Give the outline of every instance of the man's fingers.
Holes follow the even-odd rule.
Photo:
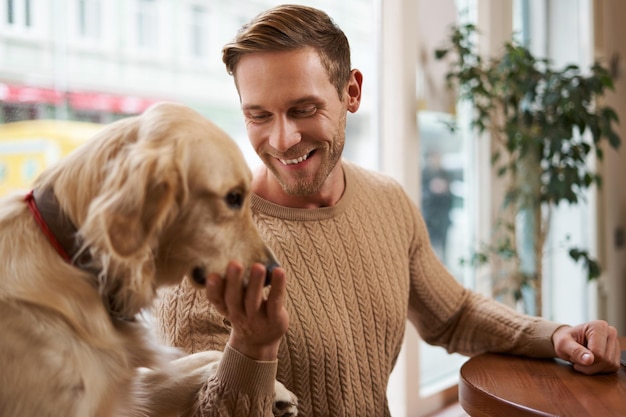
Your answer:
[[[223,277],[217,274],[209,274],[206,279],[206,284],[205,286],[207,299],[216,309],[219,313],[229,318],[233,314],[239,314],[243,309],[242,292],[241,285],[243,278],[243,267],[240,262],[232,261],[228,264],[225,276]]]
[[[205,286],[206,290],[206,295],[208,300],[216,309],[222,315],[226,316],[228,312],[224,299],[225,281],[220,275],[216,274],[210,274],[206,278],[206,282]]]
[[[286,275],[285,270],[279,267],[274,269],[272,272],[271,283],[271,289],[267,299],[267,312],[270,319],[275,319],[282,312],[286,288]]]
[[[610,343],[614,343],[614,340],[610,340],[610,328],[607,322],[598,320],[587,323],[585,327],[584,336],[585,344],[588,349],[601,357],[606,357],[607,349]]]
[[[206,279],[206,293],[208,299],[220,313],[228,317],[231,321],[242,320],[249,316],[254,316],[264,309],[265,295],[264,285],[266,277],[266,269],[264,265],[257,263],[251,266],[247,282],[244,282],[244,269],[240,262],[229,262],[226,273],[223,278],[216,274],[210,274]],[[282,308],[282,302],[285,284],[284,271],[278,267],[278,272],[272,274],[272,278],[276,278],[276,282],[272,281],[270,294],[273,294],[270,304],[278,306],[273,308]],[[261,314],[266,315],[267,311]]]
[[[621,347],[619,341],[618,333],[616,328],[612,326],[608,326],[607,330],[608,334],[606,346],[606,351],[604,357],[602,358],[604,363],[606,364],[608,370],[615,371],[619,370],[620,366],[621,351]]]
[[[616,328],[601,320],[588,323],[585,331],[586,347],[594,354],[594,364],[599,364],[609,369],[615,368],[615,370],[619,369],[619,352],[620,350],[618,336]]]
[[[249,315],[254,314],[260,309],[263,302],[264,296],[263,289],[266,276],[266,268],[261,264],[252,264],[246,289],[245,302],[246,313]]]
[[[584,346],[572,340],[568,343],[566,348],[570,350],[571,361],[574,365],[574,369],[585,374],[592,374],[608,372],[613,372],[619,369],[619,355],[620,349],[616,329],[603,321],[592,321],[582,327],[583,334],[581,336]]]
[[[230,261],[227,267],[225,279],[224,301],[226,304],[228,312],[228,319],[232,322],[238,320],[238,317],[245,314],[244,308],[243,290],[243,277],[244,269],[242,263],[235,261]]]

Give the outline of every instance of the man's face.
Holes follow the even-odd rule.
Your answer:
[[[318,55],[313,49],[306,48],[293,51],[256,53],[243,56],[238,64],[235,76],[249,138],[253,148],[287,194],[302,197],[318,193],[341,157],[345,141],[346,116],[348,99],[340,100],[336,89],[331,83]]]

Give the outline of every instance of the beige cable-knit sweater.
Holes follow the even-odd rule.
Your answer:
[[[482,297],[462,287],[444,268],[430,248],[425,224],[415,205],[396,182],[387,177],[343,161],[346,183],[345,194],[336,206],[317,209],[295,209],[278,206],[253,195],[252,204],[256,224],[287,272],[288,284],[286,306],[290,316],[290,326],[280,348],[278,362],[256,362],[227,347],[216,378],[211,379],[200,396],[201,416],[271,416],[274,377],[299,397],[299,415],[308,417],[337,416],[381,417],[389,415],[386,397],[387,382],[401,347],[407,317],[416,326],[422,338],[430,343],[443,346],[449,351],[471,355],[489,350],[542,357],[555,356],[550,337],[558,324],[520,315],[499,303]],[[229,332],[228,325],[208,304],[203,291],[197,291],[185,280],[181,285],[165,291],[157,310],[159,329],[166,342],[192,352],[210,349],[224,350]]]

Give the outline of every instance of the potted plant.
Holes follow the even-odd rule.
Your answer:
[[[613,78],[607,69],[597,62],[584,74],[576,64],[555,70],[549,60],[536,58],[526,47],[512,40],[504,44],[501,56],[485,59],[480,56],[474,41],[479,32],[474,24],[452,26],[447,45],[435,51],[436,59],[450,59],[446,79],[449,86],[457,88],[460,100],[470,100],[473,110],[470,123],[478,133],[488,133],[495,142],[492,162],[495,173],[504,180],[506,189],[502,203],[502,212],[496,224],[493,241],[485,243],[473,254],[471,260],[475,265],[494,260],[494,255],[512,268],[507,273],[507,288],[511,289],[516,300],[521,299],[523,287],[533,288],[535,310],[531,314],[541,315],[542,259],[552,211],[560,204],[577,205],[584,196],[585,191],[594,185],[601,186],[601,177],[588,165],[590,155],[602,160],[603,154],[601,144],[606,141],[614,150],[620,146],[620,139],[612,127],[619,120],[614,109],[602,105],[599,99],[609,90],[613,89]],[[586,248],[568,247],[572,260],[583,263],[589,280],[599,277],[600,267]],[[531,251],[523,252],[521,242],[530,243]]]

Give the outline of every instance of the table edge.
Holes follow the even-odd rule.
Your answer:
[[[494,415],[512,415],[499,413],[513,413],[517,417],[559,417],[555,415],[532,409],[516,403],[505,400],[485,391],[471,383],[464,375],[464,369],[467,363],[461,365],[459,383],[459,403],[464,410],[473,417],[490,417]],[[498,414],[489,414],[488,411],[498,412]],[[479,408],[485,408],[484,412]],[[489,354],[493,356],[499,354]],[[478,410],[473,408],[478,406]],[[479,414],[475,414],[477,410]]]

